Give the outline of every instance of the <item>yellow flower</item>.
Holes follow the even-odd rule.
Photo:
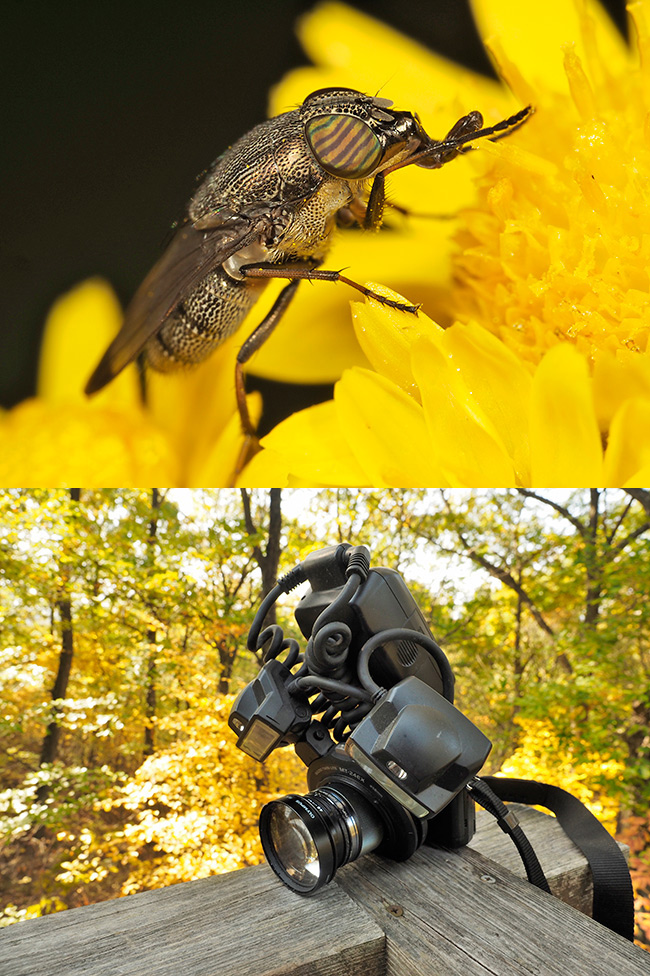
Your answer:
[[[372,368],[352,367],[337,382],[333,401],[291,417],[272,431],[242,477],[260,484],[268,477],[285,484],[401,486],[430,485],[501,486],[516,484],[537,486],[642,485],[650,478],[650,68],[650,25],[644,1],[630,5],[637,42],[628,48],[596,0],[549,0],[539,10],[507,0],[474,0],[478,25],[506,88],[455,67],[341,3],[324,3],[301,22],[301,40],[317,65],[292,73],[275,94],[275,105],[300,100],[311,89],[337,83],[373,92],[383,84],[386,63],[398,66],[389,91],[401,107],[417,108],[428,131],[442,130],[469,109],[480,108],[489,123],[530,102],[537,115],[508,141],[479,144],[480,150],[434,174],[407,168],[394,176],[393,192],[417,211],[464,207],[458,222],[400,230],[400,235],[378,235],[386,266],[369,267],[369,276],[399,288],[410,302],[422,302],[436,322],[421,313],[416,323],[373,302],[353,306],[353,327]],[[363,265],[342,257],[353,244],[342,241],[329,265]],[[440,243],[452,231],[454,242]]]
[[[388,95],[401,108],[418,112],[427,131],[441,135],[466,112],[479,108],[490,125],[531,102],[537,113],[511,139],[486,143],[436,172],[406,166],[390,179],[393,200],[419,214],[439,214],[447,219],[406,218],[387,208],[388,231],[377,234],[340,233],[326,266],[349,269],[353,279],[387,285],[424,309],[414,318],[372,302],[353,303],[345,286],[304,285],[276,332],[251,361],[251,370],[261,376],[299,382],[338,380],[333,400],[291,416],[272,431],[238,480],[242,485],[463,486],[633,486],[650,481],[650,207],[650,31],[645,0],[630,6],[637,38],[629,50],[596,0],[547,0],[540,9],[508,0],[473,0],[476,19],[503,82],[492,81],[445,60],[376,21],[340,3],[325,2],[299,22],[300,39],[315,65],[294,71],[272,92],[271,115],[289,109],[315,89],[336,84]],[[233,381],[236,350],[270,306],[283,283],[273,281],[243,327],[195,372],[149,377],[147,405],[142,404],[135,365],[89,402],[80,390],[119,322],[119,311],[107,285],[90,281],[60,301],[49,320],[38,397],[0,417],[0,483],[104,486],[152,483],[217,487],[231,483],[243,442],[236,412]],[[259,400],[251,397],[251,412],[259,415]]]
[[[220,487],[230,482],[243,442],[235,406],[233,379],[237,342],[229,341],[203,369],[166,377],[150,374],[147,406],[142,402],[136,366],[130,366],[97,396],[88,400],[82,390],[97,360],[121,325],[121,311],[111,288],[100,279],[86,281],[56,302],[47,320],[41,354],[37,396],[0,415],[0,485],[28,487],[38,486],[139,487],[152,484]],[[259,398],[251,396],[249,405],[254,417],[259,415]]]

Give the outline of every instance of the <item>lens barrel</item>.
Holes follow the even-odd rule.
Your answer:
[[[260,835],[265,855],[271,867],[283,883],[296,892],[305,895],[312,895],[331,880],[339,867],[376,848],[382,841],[384,832],[382,821],[369,801],[354,787],[337,781],[319,788],[304,796],[291,794],[271,802],[263,807],[260,817]]]

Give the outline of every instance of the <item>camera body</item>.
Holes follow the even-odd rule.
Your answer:
[[[307,644],[303,658],[295,641],[285,640],[278,626],[261,630],[262,620],[254,622],[248,644],[265,650],[265,662],[258,676],[241,692],[232,708],[230,722],[242,750],[261,761],[275,748],[291,744],[307,768],[308,796],[291,795],[266,805],[261,813],[260,830],[266,857],[282,881],[301,894],[312,894],[332,878],[337,868],[370,850],[395,860],[407,860],[423,842],[455,848],[467,844],[474,834],[474,804],[465,788],[483,764],[492,744],[453,704],[453,673],[401,575],[392,569],[370,568],[368,549],[344,544],[315,551],[276,586],[280,593],[305,580],[311,585],[295,609],[295,618]],[[283,663],[277,659],[282,651],[288,651]]]

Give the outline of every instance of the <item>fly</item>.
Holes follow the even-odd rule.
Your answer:
[[[301,280],[340,281],[385,305],[414,314],[419,307],[388,299],[335,271],[322,268],[337,221],[376,230],[381,224],[385,203],[385,176],[409,164],[435,170],[469,149],[468,143],[481,138],[499,139],[524,124],[532,111],[530,106],[493,126],[483,128],[483,118],[477,110],[461,118],[442,141],[433,140],[424,130],[416,114],[392,109],[392,102],[345,88],[324,88],[311,93],[300,107],[264,122],[252,129],[217,159],[188,204],[186,216],[166,250],[148,274],[126,310],[122,328],[105,353],[86,385],[87,395],[99,391],[142,353],[147,366],[163,372],[198,364],[239,327],[271,277],[289,280],[269,312],[243,343],[237,357],[235,379],[237,404],[244,433],[254,440],[255,431],[247,409],[243,367],[274,330],[291,301]]]

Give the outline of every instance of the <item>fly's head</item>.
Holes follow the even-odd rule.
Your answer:
[[[368,96],[352,89],[342,88],[328,88],[315,91],[307,97],[300,110],[306,141],[313,156],[322,169],[332,177],[348,181],[366,180],[388,167],[405,161],[428,146],[431,141],[423,129],[416,115],[391,109],[392,102],[386,99]]]
[[[355,90],[343,88],[319,89],[307,97],[300,110],[306,142],[317,163],[330,176],[349,181],[380,177],[412,163],[425,168],[439,168],[471,147],[466,145],[482,138],[500,139],[519,128],[535,111],[530,105],[495,125],[483,128],[483,118],[479,111],[473,111],[458,120],[442,141],[434,139],[425,132],[416,113],[393,110],[390,100],[365,95]]]

